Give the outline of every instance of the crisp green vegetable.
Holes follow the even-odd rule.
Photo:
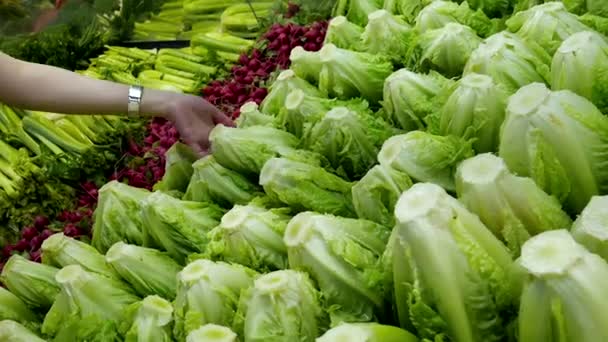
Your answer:
[[[376,102],[382,99],[382,88],[384,81],[393,71],[393,67],[386,57],[382,55],[375,55],[368,53],[352,51],[338,48],[332,44],[327,44],[318,52],[321,64],[319,72],[319,90],[324,94],[344,100],[354,98],[361,97],[371,102]]]
[[[99,195],[97,207],[94,214],[94,218],[93,235],[91,244],[100,252],[104,253],[116,242],[122,241],[139,245],[143,244],[143,223],[140,211],[142,201],[151,194],[148,190],[128,186],[128,185],[115,181],[111,181],[99,189]]]
[[[408,23],[413,24],[415,23],[415,20],[419,12],[426,6],[430,3],[436,0],[384,0],[384,4],[383,8],[388,11],[396,15],[399,15],[405,19]]]
[[[506,119],[502,128],[499,152],[511,171],[519,175],[530,177],[546,192],[558,198],[570,213],[580,213],[592,196],[608,192],[608,173],[599,159],[603,159],[608,145],[608,119],[588,100],[568,90],[550,91],[544,84],[536,83],[521,88],[518,92],[509,99],[506,112]]]
[[[55,274],[60,270],[54,267],[34,262],[26,259],[20,255],[14,254],[5,264],[0,275],[0,279],[7,288],[29,306],[35,308],[43,309],[48,309],[52,304],[60,290],[60,288],[55,278]]]
[[[24,326],[14,321],[10,320],[2,320],[0,323],[0,340],[4,341],[17,342],[45,342],[45,340],[41,338],[33,332]]]
[[[429,182],[437,184],[449,191],[455,190],[454,175],[459,162],[474,155],[471,142],[455,136],[440,136],[421,131],[413,131],[406,134],[394,136],[386,140],[378,155],[378,161],[385,167],[406,173],[414,179],[423,182]]]
[[[170,256],[180,263],[183,263],[189,254],[204,251],[208,241],[206,233],[218,224],[220,219],[224,212],[214,204],[180,200],[161,192],[154,192],[141,203],[141,210],[144,226],[144,246],[158,246],[162,249],[167,251]]]
[[[478,215],[481,221],[498,237],[505,242],[515,256],[518,256],[522,245],[531,236],[541,233],[546,230],[570,228],[572,222],[568,215],[561,209],[561,204],[553,197],[548,195],[540,189],[532,179],[517,176],[510,172],[502,159],[489,153],[478,155],[462,162],[459,166],[456,175],[456,187],[459,199],[469,210]]]
[[[211,261],[203,259],[193,261],[178,274],[178,285],[177,296],[174,303],[175,315],[174,337],[179,340],[185,339],[189,333],[208,323],[231,326],[235,316],[241,291],[252,286],[256,273],[250,269],[239,265]]]
[[[410,42],[411,48],[401,56],[406,56],[406,64],[413,70],[424,72],[435,70],[441,73],[447,77],[455,77],[461,75],[465,65],[473,51],[478,47],[482,40],[470,27],[457,23],[450,22],[440,28],[426,31],[418,36]]]
[[[604,17],[608,17],[608,4],[601,0],[589,0],[585,1],[579,0],[563,0],[564,4],[569,11],[578,14],[585,14],[587,13],[592,15]]]
[[[568,12],[562,2],[553,2],[553,1],[541,5],[535,6],[525,11],[519,12],[507,20],[506,24],[509,30],[515,33],[526,40],[534,41],[540,45],[551,55],[553,55],[562,42],[570,36],[575,33],[589,30],[589,28],[579,21],[576,15]]]
[[[354,207],[358,217],[378,223],[388,227],[393,227],[395,222],[394,217],[394,207],[400,195],[412,185],[412,181],[407,174],[391,168],[380,165],[376,165],[368,171],[366,175],[352,187],[352,195]]]
[[[279,114],[286,101],[287,95],[296,90],[300,90],[306,95],[319,97],[321,94],[317,88],[301,78],[293,70],[283,70],[278,76],[274,83],[269,88],[269,92],[260,105],[260,111],[263,113],[275,116]]]
[[[353,184],[327,171],[321,167],[283,158],[271,158],[261,170],[259,183],[263,186],[268,196],[276,199],[297,211],[313,210],[322,213],[327,213],[347,217],[355,217],[351,196],[351,188]]]
[[[291,64],[290,69],[294,72],[296,76],[312,84],[318,85],[319,81],[319,75],[322,64],[320,56],[318,52],[305,51],[300,45],[291,50],[290,59]]]
[[[607,247],[608,235],[608,213],[606,210],[606,205],[608,202],[608,196],[594,196],[577,218],[572,226],[571,233],[575,240],[590,251],[600,256],[608,261],[608,251]]]
[[[341,342],[345,341],[354,342],[417,342],[419,341],[417,337],[405,330],[392,326],[375,323],[345,323],[331,329],[326,332],[320,337],[316,339],[316,342]]]
[[[235,121],[237,128],[244,128],[254,126],[266,126],[271,127],[275,126],[275,117],[261,112],[257,103],[252,101],[250,101],[242,105],[239,110],[239,117]]]
[[[364,28],[351,22],[344,16],[339,16],[331,19],[328,26],[324,41],[324,45],[329,44],[333,44],[339,48],[358,50],[361,37],[364,31]]]
[[[188,146],[182,143],[177,142],[166,152],[165,173],[161,181],[154,185],[154,190],[167,192],[174,191],[181,193],[186,191],[190,178],[192,177],[193,171],[192,165],[198,158],[197,154]]]
[[[501,341],[505,339],[510,317],[506,314],[512,309],[518,297],[517,284],[511,257],[508,250],[477,217],[439,186],[428,183],[418,183],[405,192],[398,201],[395,212],[397,221],[389,248],[391,252],[395,302],[401,328],[415,330],[422,339],[440,339],[466,342],[477,341]]]
[[[368,15],[382,7],[382,0],[340,0],[336,2],[332,15],[333,17],[340,16],[346,16],[349,21],[361,26],[365,26],[368,21]]]
[[[41,247],[42,253],[42,263],[61,268],[70,265],[79,265],[87,271],[94,272],[109,277],[117,278],[118,276],[109,266],[106,262],[103,255],[98,252],[94,247],[86,243],[64,235],[63,233],[58,233],[52,235],[43,242]]]
[[[471,73],[465,76],[449,91],[450,95],[439,112],[439,131],[441,135],[453,135],[465,138],[474,138],[473,147],[477,153],[494,152],[498,151],[500,129],[505,117],[505,112],[508,95],[506,91],[493,81],[490,76]]]
[[[403,58],[406,54],[412,37],[412,28],[404,21],[385,10],[378,10],[369,14],[368,21],[364,31],[361,36],[361,49],[366,52],[374,54],[379,54],[387,57],[394,63],[401,64]]]
[[[324,312],[320,304],[320,296],[307,274],[291,270],[283,270],[266,274],[256,279],[254,285],[242,295],[234,325],[236,330],[246,341],[259,342],[271,340],[278,341],[293,341],[312,342],[324,329]]]
[[[433,1],[421,10],[415,20],[415,28],[421,33],[431,30],[441,28],[446,24],[452,22],[459,23],[470,27],[481,37],[487,37],[500,30],[500,26],[499,21],[489,19],[481,10],[476,10],[471,9],[466,1],[459,4],[455,2],[445,1]]]
[[[391,230],[373,222],[357,219],[351,219],[306,212],[296,215],[288,224],[284,237],[288,250],[290,268],[305,271],[317,282],[327,304],[335,308],[330,312],[332,325],[343,321],[350,322],[357,321],[362,322],[371,321],[382,314],[381,310],[384,298],[383,279],[379,264],[379,259],[385,249]]]
[[[608,114],[608,43],[607,38],[593,31],[586,31],[573,34],[560,45],[553,57],[551,68],[552,90],[570,90],[586,98],[595,104],[604,114]]]
[[[186,339],[186,342],[238,342],[238,336],[231,329],[227,327],[214,324],[207,324],[189,333]]]
[[[256,126],[244,128],[235,128],[218,125],[212,131],[209,138],[212,144],[214,159],[223,166],[247,176],[257,176],[266,162],[273,157],[283,157],[316,165],[321,165],[322,157],[312,152],[297,149],[300,143],[299,139],[287,132],[272,127]]]
[[[251,182],[242,175],[219,164],[213,156],[207,156],[197,161],[192,165],[194,170],[193,174],[183,199],[187,201],[208,202],[214,202],[224,207],[228,208],[235,204],[246,204],[260,193],[258,186]]]
[[[15,321],[30,327],[37,328],[39,318],[37,314],[30,310],[25,302],[8,290],[3,287],[0,287],[0,320],[10,320]]]
[[[142,342],[146,341],[169,342],[174,341],[172,334],[173,308],[170,302],[158,296],[147,296],[139,304],[129,310],[134,311],[133,321],[125,337],[125,342]]]
[[[57,296],[52,306],[45,317],[42,328],[43,334],[52,336],[58,341],[73,339],[81,341],[93,340],[108,341],[119,340],[124,333],[124,329],[118,329],[127,317],[128,309],[132,304],[138,303],[139,298],[132,293],[130,287],[120,281],[90,272],[85,271],[80,265],[69,265],[57,272],[56,279],[62,290]]]
[[[608,282],[608,264],[598,256],[591,253],[578,244],[566,230],[556,230],[541,234],[529,240],[523,247],[519,264],[527,274],[519,310],[519,342],[546,341],[589,342],[608,339],[608,329],[601,315],[608,307],[608,302],[603,294]]]
[[[306,125],[303,136],[303,145],[308,149],[320,153],[327,158],[334,169],[344,171],[347,176],[352,179],[360,179],[376,162],[376,156],[383,142],[396,132],[380,118],[374,117],[372,113],[355,111],[345,107],[334,107],[316,122]]]
[[[382,107],[383,107],[386,120],[396,126],[408,131],[425,128],[425,120],[428,116],[437,112],[443,104],[439,95],[443,94],[453,82],[434,72],[427,74],[423,74],[415,73],[406,69],[399,69],[384,80]]]
[[[283,234],[288,223],[291,218],[289,209],[267,209],[254,204],[243,206],[237,205],[222,217],[220,224],[209,233],[210,242],[207,247],[207,251],[212,257],[226,261],[236,263],[262,271],[267,269],[274,270],[287,268],[287,248],[283,241]]]
[[[122,242],[118,242],[111,247],[107,252],[105,258],[107,262],[125,281],[131,285],[138,295],[143,297],[153,295],[158,295],[164,298],[171,300],[175,298],[177,285],[176,277],[178,272],[183,268],[166,253],[155,249],[126,244]]]
[[[550,71],[551,57],[538,43],[531,41],[525,41],[513,33],[504,31],[493,35],[485,40],[471,55],[464,69],[464,75],[472,73],[484,74],[492,77],[495,82],[502,85],[511,93],[528,84],[536,82],[550,82]]]

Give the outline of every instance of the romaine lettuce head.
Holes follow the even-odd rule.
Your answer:
[[[146,246],[157,246],[168,252],[170,256],[180,263],[183,263],[187,256],[204,250],[208,241],[206,234],[219,223],[224,211],[215,205],[207,203],[186,201],[179,200],[161,192],[155,192],[142,202],[142,215],[146,226],[144,240]]]
[[[607,38],[593,31],[586,31],[573,34],[560,45],[553,57],[551,68],[552,90],[570,90],[586,98],[595,104],[604,114],[608,114],[608,43]]]
[[[383,107],[386,120],[395,126],[407,131],[425,128],[425,118],[439,110],[442,104],[440,100],[442,97],[437,95],[442,94],[453,82],[434,72],[427,74],[416,73],[406,69],[400,69],[393,73],[385,80],[383,88],[383,100],[381,103]]]
[[[479,10],[483,11],[488,17],[493,18],[502,18],[511,15],[513,12],[513,8],[517,0],[467,0],[467,1],[472,9]]]
[[[320,303],[321,294],[317,292],[312,282],[306,273],[290,270],[283,270],[266,274],[255,280],[254,286],[247,290],[241,298],[234,325],[236,331],[242,336],[245,341],[257,342],[268,341],[312,341],[324,331],[325,315]]]
[[[395,213],[397,221],[391,240],[392,246],[386,249],[391,251],[396,309],[401,327],[416,332],[419,338],[433,340],[437,338],[453,341],[472,342],[503,341],[506,334],[508,313],[518,301],[518,278],[513,277],[515,268],[508,250],[477,217],[437,185],[429,183],[417,183],[403,194],[396,205]]]
[[[195,162],[193,165],[194,172],[184,196],[183,200],[187,201],[204,202],[212,202],[226,208],[230,208],[235,204],[246,204],[252,199],[260,194],[261,189],[242,175],[237,172],[227,168],[218,163],[214,156],[210,155]]]
[[[490,152],[498,151],[500,129],[505,117],[505,112],[508,95],[505,90],[492,80],[490,76],[472,73],[463,77],[450,92],[450,96],[439,112],[439,134],[444,135],[453,135],[465,138],[474,138],[473,147],[477,153]]]
[[[253,204],[243,206],[237,205],[222,217],[220,224],[209,233],[210,242],[207,247],[207,251],[212,258],[240,264],[261,271],[283,269],[287,268],[287,249],[283,241],[283,235],[288,223],[291,218],[289,209],[269,209]]]
[[[271,115],[263,113],[259,110],[259,106],[256,102],[250,101],[242,105],[239,110],[240,114],[239,115],[235,122],[238,128],[244,128],[254,126],[263,126],[274,127],[276,124],[275,117]]]
[[[463,160],[474,155],[471,142],[455,136],[440,136],[421,131],[413,131],[408,133],[391,137],[384,144],[378,155],[378,160],[382,166],[406,173],[415,180],[422,182],[429,182],[437,184],[449,191],[455,190],[454,177],[457,165]]]
[[[581,15],[588,14],[601,17],[608,17],[608,3],[602,0],[563,0],[563,2],[568,11]]]
[[[413,70],[424,72],[434,70],[448,77],[455,77],[461,75],[465,65],[473,51],[481,44],[482,40],[470,27],[451,22],[438,29],[428,30],[417,36],[411,43],[411,48],[402,56],[406,56],[406,64]]]
[[[345,180],[327,171],[321,167],[295,161],[284,158],[274,158],[265,163],[260,175],[260,182],[268,195],[279,200],[297,211],[303,211],[310,210],[347,217],[355,217],[351,194],[352,183]]]
[[[187,145],[177,142],[166,152],[165,156],[166,160],[165,167],[165,173],[161,181],[154,185],[154,190],[169,192],[174,191],[181,193],[185,192],[193,172],[192,164],[200,157]]]
[[[331,99],[308,95],[298,89],[290,92],[285,101],[285,106],[280,112],[278,119],[281,124],[282,128],[300,138],[303,136],[304,126],[318,121],[327,112],[333,108],[339,106],[345,106],[353,110],[360,111],[367,111],[369,106],[368,102],[363,99],[357,98],[343,101],[335,99]]]
[[[382,9],[370,13],[368,17],[368,22],[361,37],[361,49],[366,52],[386,56],[394,63],[402,63],[403,56],[405,56],[412,36],[412,28],[402,19]]]
[[[459,165],[456,175],[456,187],[459,200],[472,212],[479,216],[480,220],[500,239],[505,242],[515,256],[519,256],[521,247],[528,238],[548,230],[570,228],[572,222],[569,216],[562,210],[561,205],[557,199],[547,194],[530,178],[517,176],[510,172],[505,163],[500,157],[488,153],[478,155],[464,161]]]
[[[517,13],[505,22],[510,32],[514,32],[519,36],[528,41],[534,41],[544,48],[551,55],[553,55],[562,42],[574,33],[591,30],[578,20],[577,16],[567,11],[562,2],[551,1],[544,4],[535,6],[527,10]]]
[[[281,72],[275,81],[269,88],[269,92],[260,106],[260,111],[263,113],[276,116],[284,105],[285,99],[289,93],[295,90],[299,90],[310,96],[320,96],[321,94],[317,88],[306,81],[307,77],[299,78],[293,70],[286,70]],[[318,71],[316,73],[318,76]]]
[[[178,285],[177,296],[174,302],[175,320],[174,337],[179,340],[184,340],[189,333],[208,323],[230,326],[235,316],[241,291],[246,289],[253,285],[254,278],[257,274],[252,270],[240,265],[221,262],[214,262],[203,259],[190,262],[178,275]]]
[[[602,341],[608,339],[608,328],[602,315],[608,308],[608,300],[604,295],[608,282],[608,264],[601,257],[588,251],[576,242],[566,230],[554,230],[532,237],[523,247],[519,264],[527,274],[519,310],[519,341],[524,342],[559,340],[583,342]]]
[[[140,300],[125,283],[92,272],[88,272],[78,265],[72,265],[62,268],[56,275],[56,279],[62,290],[57,296],[53,305],[45,317],[42,328],[42,334],[54,336],[57,341],[67,340],[69,338],[81,341],[93,340],[108,341],[117,340],[126,332],[118,328],[128,317],[129,307]]]
[[[45,310],[50,308],[60,290],[59,285],[55,279],[55,275],[60,270],[51,266],[34,262],[27,259],[18,254],[13,254],[3,267],[0,279],[7,289],[31,307]]]
[[[257,126],[244,128],[235,128],[218,125],[212,131],[210,137],[214,159],[221,165],[244,175],[249,175],[257,178],[263,166],[270,158],[282,156],[308,162],[314,165],[321,165],[323,159],[320,155],[302,150],[296,150],[301,141],[291,133],[270,127]]]
[[[376,162],[376,156],[384,141],[397,132],[379,117],[375,117],[368,112],[357,112],[345,107],[335,107],[324,115],[318,122],[312,123],[305,127],[303,142],[305,148],[322,154],[327,158],[334,169],[342,169],[350,179],[360,179]]]
[[[505,121],[501,130],[501,138],[499,154],[505,161],[511,171],[518,175],[532,178],[543,190],[559,199],[570,214],[578,214],[586,205],[591,197],[608,191],[608,171],[603,165],[608,147],[608,119],[588,100],[568,90],[550,91],[544,84],[536,83],[522,88],[508,100]]]
[[[420,11],[426,6],[436,0],[385,0],[384,3],[383,8],[388,11],[395,15],[399,15],[409,23],[414,24],[417,16]]]
[[[575,240],[592,252],[602,257],[603,259],[608,260],[608,211],[606,211],[608,203],[608,196],[593,196],[587,205],[575,221],[572,227],[571,233]]]
[[[355,50],[359,49],[360,40],[365,28],[351,22],[344,16],[338,16],[330,20],[324,40],[324,44],[333,44],[339,48]]]
[[[238,342],[238,337],[236,333],[227,327],[214,324],[207,324],[189,333],[186,339],[186,342]]]
[[[94,214],[94,221],[92,239],[91,243],[99,252],[104,253],[115,243],[121,241],[140,245],[143,244],[143,225],[140,210],[140,204],[150,193],[148,190],[132,187],[116,181],[111,181],[100,188],[97,207]]]
[[[472,53],[464,69],[464,76],[473,73],[489,75],[494,81],[504,86],[506,90],[511,93],[528,84],[536,82],[543,82],[550,83],[550,72],[551,56],[535,42],[531,41],[526,41],[514,34],[509,32],[503,31],[488,38]]]
[[[106,254],[105,259],[110,266],[128,283],[133,287],[137,294],[143,297],[153,295],[157,295],[170,300],[175,299],[177,283],[176,278],[177,274],[182,268],[179,264],[170,257],[168,253],[154,249],[118,242],[110,248]]]
[[[291,64],[290,68],[296,76],[310,83],[311,84],[318,85],[319,81],[319,76],[322,64],[319,53],[317,52],[306,51],[303,47],[297,46],[291,50],[290,59]],[[287,89],[287,93],[291,91]],[[265,98],[268,99],[269,95]],[[280,110],[280,107],[276,108]]]
[[[321,65],[319,76],[319,88],[323,94],[344,100],[348,99],[361,97],[373,103],[375,103],[382,99],[382,90],[384,81],[393,71],[393,66],[384,55],[376,55],[368,53],[352,51],[338,48],[332,44],[326,44],[318,53],[320,59]]]
[[[5,320],[0,321],[0,340],[4,341],[17,342],[45,342],[45,340],[41,338],[32,331],[26,327],[12,320],[5,319]]]
[[[419,341],[417,337],[407,331],[394,326],[378,324],[379,323],[344,323],[333,328],[324,333],[321,337],[317,338],[316,342],[339,342],[343,341],[354,342],[417,342]]]
[[[100,253],[92,246],[86,243],[64,235],[63,233],[55,233],[44,241],[41,247],[42,255],[42,263],[61,268],[70,265],[80,265],[87,271],[94,272],[109,277],[118,278],[118,276],[105,261],[104,255]]]
[[[29,328],[37,329],[39,324],[40,318],[37,314],[30,310],[25,302],[8,290],[3,287],[0,287],[0,320],[9,320],[18,322],[25,325]]]
[[[412,181],[407,174],[391,168],[381,165],[377,165],[370,169],[362,179],[353,186],[352,191],[353,203],[358,217],[364,219],[378,223],[388,227],[393,227],[395,222],[394,215],[394,207],[401,193],[411,187]]]
[[[373,12],[382,8],[382,0],[339,0],[336,5],[333,16],[341,15],[345,15],[350,21],[356,24],[361,26],[365,26],[368,22],[368,15]]]
[[[371,321],[381,315],[385,291],[382,281],[383,277],[379,261],[388,241],[390,229],[370,221],[342,218],[334,216],[305,212],[295,216],[288,225],[284,237],[288,250],[290,268],[305,271],[315,280],[323,294],[326,304],[333,307],[331,314],[332,325],[339,322],[362,322]]]
[[[441,1],[433,1],[419,12],[417,17],[415,27],[418,32],[423,33],[429,30],[437,29],[442,27],[448,23],[459,23],[463,25],[471,27],[480,37],[487,37],[499,31],[500,31],[499,21],[492,20],[485,15],[483,11],[471,9],[466,1],[460,4],[453,2],[439,0]]]
[[[139,303],[129,310],[133,312],[133,317],[127,320],[132,321],[125,337],[125,342],[141,342],[145,341],[166,342],[174,341],[172,333],[173,313],[173,308],[170,302],[158,296],[147,296]]]

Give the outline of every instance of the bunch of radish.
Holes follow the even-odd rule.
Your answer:
[[[266,83],[276,71],[288,68],[290,64],[289,56],[293,48],[300,46],[309,51],[317,51],[321,49],[327,28],[327,22],[323,21],[304,26],[297,25],[292,23],[284,24],[275,24],[261,37],[258,48],[253,49],[249,54],[244,54],[239,58],[239,63],[231,69],[231,78],[221,81],[215,81],[208,84],[202,91],[204,97],[221,110],[235,118],[239,116],[238,108],[247,102],[252,101],[260,104],[267,94]]]

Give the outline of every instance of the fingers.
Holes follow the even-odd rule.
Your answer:
[[[229,127],[234,127],[235,125],[233,120],[224,113],[221,111],[216,109],[216,111],[214,111],[213,117],[215,124],[222,124]]]

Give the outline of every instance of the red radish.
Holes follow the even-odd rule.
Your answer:
[[[38,235],[38,232],[36,228],[34,227],[27,227],[22,230],[22,235],[21,233],[22,238],[29,241],[30,240],[37,235]]]
[[[38,229],[43,229],[50,224],[50,222],[48,218],[44,216],[40,215],[38,216],[36,216],[34,220],[34,226]]]
[[[29,241],[26,239],[21,239],[14,245],[14,249],[19,252],[23,252],[29,249]]]
[[[43,239],[39,236],[35,236],[37,237],[32,238],[29,242],[30,251],[35,251],[39,249],[40,248],[43,241]]]
[[[8,245],[4,247],[2,251],[2,256],[5,258],[9,258],[12,254],[14,250],[14,247],[12,245]]]
[[[40,236],[44,242],[47,238],[54,234],[54,232],[48,229],[46,229],[41,232]]]
[[[35,250],[37,251],[32,251],[30,254],[30,259],[35,262],[41,262],[41,251],[39,250]]]

